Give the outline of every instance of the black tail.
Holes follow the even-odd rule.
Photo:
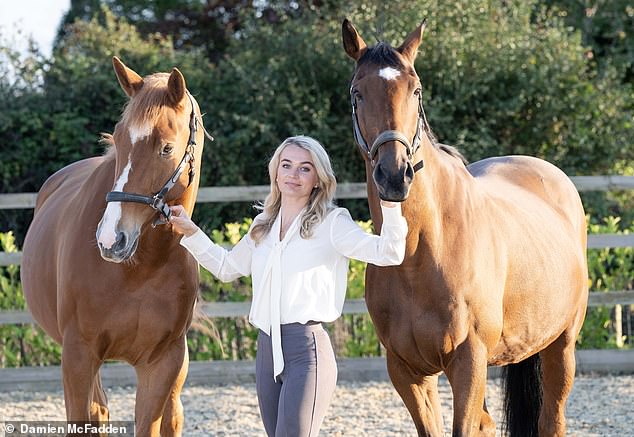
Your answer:
[[[503,367],[503,373],[505,397],[504,403],[505,421],[503,428],[503,433],[511,437],[538,437],[538,420],[542,404],[542,385],[541,360],[538,353],[518,363]]]

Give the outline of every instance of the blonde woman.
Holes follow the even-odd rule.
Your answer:
[[[172,207],[171,223],[175,231],[184,234],[180,243],[194,255],[199,263],[222,281],[231,281],[241,276],[252,275],[253,296],[249,322],[259,329],[256,359],[256,385],[261,416],[268,436],[317,436],[336,385],[337,369],[331,342],[321,322],[332,322],[341,315],[345,297],[349,259],[353,258],[382,266],[400,264],[404,257],[407,226],[398,203],[382,202],[383,224],[380,236],[367,234],[354,222],[347,209],[335,207],[333,200],[336,182],[328,155],[319,142],[305,135],[286,139],[276,150],[268,165],[271,190],[247,234],[229,251],[213,243],[189,218],[181,206]]]

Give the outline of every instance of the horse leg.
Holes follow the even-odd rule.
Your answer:
[[[553,436],[564,436],[566,432],[565,413],[565,404],[572,389],[576,366],[575,353],[576,330],[570,330],[563,333],[550,345],[539,353],[541,358],[543,389],[542,408],[539,416],[538,427],[540,437]]]
[[[395,355],[388,350],[387,353],[387,365],[388,373],[393,384],[406,406],[414,422],[419,436],[443,436],[443,421],[441,411],[437,385],[438,381],[438,375],[433,375],[425,376],[415,375],[413,371]]]
[[[103,390],[101,378],[98,371],[94,379],[92,398],[92,401],[90,409],[90,417],[92,422],[107,422],[109,419],[109,411],[107,405],[107,398],[104,390]]]
[[[176,380],[183,371],[185,343],[182,338],[166,347],[165,351],[153,361],[135,366],[138,382],[137,387],[135,411],[136,427],[135,436],[140,437],[159,437],[161,428],[162,416]]]
[[[87,422],[91,420],[91,404],[93,396],[95,381],[101,362],[93,356],[85,343],[78,339],[79,335],[72,331],[67,329],[63,336],[62,355],[62,373],[67,421],[72,422]]]
[[[180,396],[188,371],[189,359],[187,347],[185,345],[182,365],[168,398],[163,412],[161,424],[161,437],[177,437],[181,436],[183,430],[184,418],[183,407],[181,401]],[[187,342],[184,337],[183,341]]]
[[[490,414],[486,405],[486,398],[483,405],[483,412],[482,410],[480,425],[479,429],[481,435],[490,435],[495,436],[495,423]]]
[[[486,348],[478,342],[468,339],[454,353],[450,363],[445,372],[452,388],[453,398],[453,436],[490,435],[495,435],[495,428],[491,426],[493,420],[484,407],[487,371]]]

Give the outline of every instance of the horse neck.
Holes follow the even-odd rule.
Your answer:
[[[376,232],[380,233],[382,222],[382,216],[378,191],[373,179],[373,168],[367,159],[365,163],[366,167],[366,180],[368,199],[368,203],[370,211],[370,215]]]

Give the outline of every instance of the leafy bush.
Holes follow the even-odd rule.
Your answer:
[[[588,250],[588,261],[590,286],[591,292],[598,293],[610,291],[634,290],[634,248],[629,247],[625,248],[609,248]],[[578,339],[578,347],[583,348],[611,348],[616,347],[617,343],[613,318],[613,307],[600,306],[598,307],[589,307],[584,325]],[[607,217],[600,223],[590,223],[589,228],[589,233],[598,234],[602,233],[619,234],[629,234],[634,231],[634,223],[628,228],[621,228],[619,217]],[[631,347],[632,339],[626,338],[627,346]],[[626,311],[632,311],[631,306],[625,306]]]
[[[226,359],[253,359],[255,355],[256,342],[258,330],[249,324],[247,316],[231,318],[217,318],[212,320],[212,331],[216,334],[211,336],[207,332],[193,330],[188,333],[188,342],[191,360]],[[252,292],[250,277],[243,277],[229,283],[224,283],[216,279],[206,269],[200,268],[200,286],[202,302],[242,302],[251,300]],[[222,230],[209,230],[208,234],[215,243],[226,246],[235,245],[248,230],[253,220],[249,218],[240,223],[227,223]]]
[[[251,359],[255,357],[257,330],[249,324],[247,317],[217,318],[211,320],[211,329],[192,330],[187,334],[191,360]],[[38,328],[31,325],[0,325],[0,367],[58,364],[61,356],[59,346]],[[605,292],[609,290],[634,290],[634,248],[615,248],[611,249],[592,249],[588,251],[589,275],[590,286],[593,293]],[[338,357],[377,356],[383,354],[369,314],[349,314],[328,325]],[[589,308],[584,325],[578,339],[578,348],[615,348],[616,344],[612,307],[594,307]],[[201,298],[207,302],[242,302],[251,300],[251,277],[245,277],[229,283],[222,283],[205,270],[201,269]],[[14,265],[0,268],[0,310],[22,310],[26,308],[19,277],[19,267]],[[220,230],[207,230],[213,241],[219,244],[230,246],[236,244],[248,230],[253,220],[249,218],[240,223],[228,223]],[[365,289],[365,263],[351,259],[348,277],[347,299],[363,298]],[[625,229],[621,227],[619,218],[609,217],[601,223],[590,224],[590,233],[613,233],[628,234],[634,231],[634,225]],[[0,233],[0,243],[3,251],[11,253],[17,251],[13,235],[9,233]],[[358,222],[367,231],[371,231],[371,222]],[[629,348],[632,339],[627,339]]]
[[[59,364],[61,357],[61,348],[38,327],[31,325],[0,325],[0,367],[14,367]],[[22,291],[19,275],[19,266],[15,265],[0,268],[0,310],[26,310],[26,303]],[[0,249],[8,254],[18,252],[13,234],[9,233],[0,233]]]

